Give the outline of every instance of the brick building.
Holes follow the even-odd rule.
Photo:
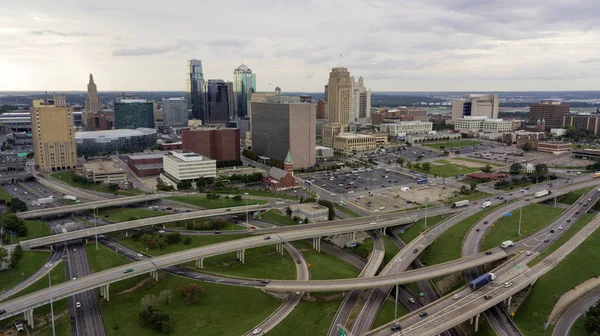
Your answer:
[[[132,155],[127,157],[127,164],[130,169],[139,177],[154,176],[158,175],[163,172],[163,154],[144,154],[142,155]]]
[[[529,122],[531,124],[538,123],[538,121],[545,122],[545,128],[549,129],[552,128],[559,128],[563,126],[563,121],[564,117],[568,115],[570,111],[570,105],[566,104],[562,104],[558,102],[543,102],[539,103],[530,105]]]
[[[545,142],[538,142],[537,146],[537,150],[541,152],[562,153],[568,152],[572,150],[572,145],[571,143],[561,142],[552,141],[549,141]]]
[[[227,161],[240,160],[240,130],[237,128],[196,128],[194,129],[186,128],[182,130],[182,150],[197,153],[208,157],[218,161]]]

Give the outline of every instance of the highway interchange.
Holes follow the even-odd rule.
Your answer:
[[[388,286],[395,284],[395,277],[388,275],[394,273],[396,268],[402,271],[410,266],[410,265],[419,254],[411,252],[416,246],[421,251],[437,237],[454,224],[459,222],[465,218],[470,216],[479,211],[480,211],[479,207],[471,207],[466,211],[463,209],[459,209],[460,214],[454,216],[419,237],[412,242],[396,256],[376,278],[381,280],[374,285],[365,286],[361,284],[360,279],[350,279],[341,281],[341,286],[337,283],[332,287],[330,283],[329,283],[322,288],[320,284],[314,285],[309,285],[312,281],[306,281],[301,273],[303,273],[298,268],[298,279],[301,281],[291,281],[287,282],[273,281],[266,285],[265,289],[269,291],[284,291],[293,292],[301,290],[312,291],[327,291],[329,290],[336,291],[341,289],[346,290],[361,289],[379,287],[384,283]],[[162,263],[160,258],[152,258],[152,262],[148,263],[143,260],[136,263],[133,274],[131,274],[124,276],[121,269],[117,270],[108,270],[94,274],[92,278],[103,279],[99,285],[93,281],[90,281],[90,276],[84,276],[88,273],[84,271],[73,271],[77,278],[77,280],[72,280],[72,282],[78,285],[75,291],[71,290],[66,293],[59,294],[61,289],[60,286],[53,287],[54,294],[53,295],[54,299],[67,296],[76,293],[70,301],[77,302],[85,301],[85,306],[93,307],[98,305],[94,302],[92,297],[81,296],[88,292],[93,292],[97,301],[96,291],[90,290],[91,288],[95,288],[115,280],[109,280],[110,276],[109,274],[100,274],[108,271],[112,271],[115,279],[121,279],[127,277],[136,275],[154,270],[158,267],[161,269],[170,267],[179,263],[180,263],[178,257],[176,261],[169,261],[166,255]],[[243,248],[249,248],[255,246],[260,246],[279,242],[284,243],[286,247],[289,240],[308,238],[315,236],[322,236],[332,234],[336,232],[349,232],[353,230],[359,231],[362,230],[369,230],[380,227],[390,227],[399,225],[398,222],[390,223],[384,223],[387,221],[398,216],[397,214],[380,215],[376,226],[369,226],[372,224],[358,224],[354,225],[354,223],[367,222],[365,221],[373,220],[374,216],[370,218],[362,218],[353,222],[350,219],[345,225],[353,225],[349,231],[346,227],[345,231],[340,228],[334,228],[330,231],[325,229],[321,229],[317,226],[312,227],[308,230],[298,230],[298,232],[292,228],[272,228],[261,230],[257,230],[256,234],[274,234],[271,241],[266,244],[264,240],[261,236],[246,238],[247,239],[255,239],[248,245]],[[89,231],[72,236],[64,236],[52,242],[55,243],[82,238],[88,236],[92,236],[97,233],[100,234],[101,231]],[[521,195],[515,195],[514,199],[519,199],[501,208],[503,212],[511,211],[518,208],[523,204],[530,203],[521,199]],[[419,272],[424,272],[422,271],[413,271],[409,272],[401,272],[401,277],[399,278],[402,283],[414,282],[418,277]],[[483,255],[476,258],[477,262],[481,262],[484,258],[488,258],[480,264],[504,258],[501,254],[502,251],[494,251],[494,253],[490,256]],[[586,183],[577,183],[569,184],[565,186],[559,185],[564,191],[573,190],[589,185],[595,185],[593,182],[589,181]],[[190,257],[188,252],[185,261],[213,255],[214,251],[210,252],[212,245],[206,248],[208,250]],[[7,312],[11,312],[16,306],[9,306],[14,300],[0,303],[0,309],[4,309],[5,303]],[[438,208],[429,210],[429,215],[439,214],[448,212],[448,208]],[[67,255],[70,251],[73,255],[69,255],[69,269],[71,266],[71,259],[75,261],[77,260],[76,253],[74,253],[72,248],[67,249]],[[18,299],[21,303],[26,302],[30,303],[37,300],[25,297],[24,297]],[[90,321],[88,326],[83,326],[83,328],[94,328],[93,322],[102,324],[102,320],[94,322],[93,317]],[[83,316],[94,316],[94,312],[86,312],[85,307],[79,314]],[[365,331],[371,328],[372,320],[369,324],[369,319],[365,319],[366,327],[361,327]],[[414,211],[403,213],[407,215],[412,214],[423,215],[423,210],[419,211]],[[314,235],[299,231],[310,231],[314,229],[322,231]],[[531,193],[535,192],[535,190],[547,188],[543,184],[536,187],[532,187]],[[197,218],[198,214],[191,212],[193,213],[179,214],[185,216],[191,214],[192,218]],[[223,215],[227,213],[216,211],[209,216],[213,216],[216,214]],[[111,230],[122,230],[123,228],[118,229],[115,227],[103,232],[111,232]],[[237,246],[238,247],[229,247],[228,251],[239,249],[241,247]],[[33,306],[40,306],[39,301],[30,306],[25,307],[30,308]],[[427,279],[427,277],[432,277],[434,273],[429,273],[429,275],[419,275],[422,276],[428,276],[422,279]],[[85,264],[78,265],[78,268],[84,270],[85,268]],[[376,255],[380,248],[374,248],[373,254]],[[69,282],[66,287],[75,287]],[[32,293],[38,296],[43,291]],[[425,273],[430,272],[430,268],[425,269]],[[133,225],[130,227],[135,227],[144,226],[141,224],[137,226]],[[417,274],[416,279],[413,275],[411,279],[411,274]],[[373,272],[369,270],[365,274],[369,274]],[[387,290],[384,296],[383,294],[383,300],[387,295]],[[5,318],[13,314],[9,314],[2,317]],[[585,181],[584,177],[578,180]],[[524,243],[532,240],[523,240]],[[285,303],[294,301],[295,300],[289,300]],[[409,221],[415,221],[412,217]],[[78,251],[83,250],[83,248],[76,250]],[[84,285],[79,286],[80,282]],[[166,215],[160,218],[168,217]],[[42,246],[40,245],[31,245],[34,246]],[[469,264],[472,269],[473,265]],[[174,220],[169,218],[171,222]],[[60,234],[53,236],[61,236]],[[478,246],[477,242],[474,246]],[[287,251],[292,254],[294,252]],[[372,261],[370,257],[368,261]],[[76,330],[80,330],[78,326]],[[462,255],[465,255],[464,250]],[[492,215],[490,213],[487,217]],[[472,244],[465,244],[470,246]],[[24,310],[22,307],[20,311]],[[100,335],[104,333],[97,333]],[[76,269],[77,265],[73,268]],[[185,253],[185,251],[179,253]],[[41,301],[48,302],[43,300]],[[577,182],[581,181],[573,181]],[[111,224],[115,225],[119,224]]]

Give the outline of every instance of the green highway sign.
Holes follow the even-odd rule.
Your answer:
[[[520,269],[520,265],[516,265],[516,269]]]
[[[338,327],[338,334],[341,336],[347,336],[346,330],[344,328],[340,327],[339,329]]]

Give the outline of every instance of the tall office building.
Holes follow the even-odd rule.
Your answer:
[[[350,122],[362,122],[370,117],[371,99],[371,92],[364,86],[363,77],[359,77],[359,81],[355,81],[353,76],[351,79],[351,84],[350,113]]]
[[[34,100],[30,109],[30,114],[32,126],[33,142],[36,163],[41,170],[58,170],[75,168],[77,164],[77,155],[75,139],[75,129],[74,116],[72,107],[66,105],[66,97],[62,97],[54,95],[54,99],[42,100]]]
[[[124,99],[120,98],[118,103],[114,103],[115,129],[155,128],[154,117],[154,104],[144,99]]]
[[[191,114],[193,118],[203,120],[204,114],[203,89],[205,84],[203,73],[201,60],[192,59],[188,61],[187,69],[188,70],[186,87],[187,91],[188,109],[191,109]]]
[[[187,103],[187,99],[183,98],[172,98],[164,99],[163,97],[162,104],[162,112],[163,128],[176,128],[187,127],[188,119]]]
[[[256,91],[256,75],[252,73],[252,70],[243,64],[234,70],[233,75],[233,88],[235,105],[234,110],[235,118],[242,118],[248,116],[249,112],[249,106],[252,94],[252,93]]]
[[[543,121],[545,122],[545,128],[549,129],[552,128],[559,128],[563,127],[563,122],[564,118],[568,116],[570,112],[570,104],[562,104],[559,102],[543,102],[539,103],[530,105],[529,123],[535,123]]]
[[[340,133],[346,128],[350,121],[350,107],[352,92],[352,84],[349,72],[347,68],[340,67],[338,68],[333,68],[330,74],[329,81],[327,87],[327,115],[328,123],[323,126],[323,142],[325,146],[332,147],[336,135]]]
[[[252,102],[252,116],[251,120],[252,138],[252,150],[260,155],[284,161],[289,151],[294,159],[294,168],[306,168],[314,165],[316,161],[316,104],[294,100],[290,102]]]
[[[462,99],[454,99],[452,106],[452,122],[467,116],[484,116],[491,119],[497,119],[499,110],[499,102],[497,94],[465,94]]]
[[[211,79],[206,82],[204,90],[205,94],[205,111],[204,124],[224,124],[230,122],[233,118],[233,82],[226,82],[222,80],[213,80]]]
[[[82,120],[85,128],[87,131],[88,123],[88,119],[91,118],[90,116],[97,113],[102,111],[102,105],[97,92],[97,87],[94,81],[93,76],[91,73],[89,76],[89,82],[87,86],[87,92],[88,94],[85,102],[85,106],[83,112]]]
[[[182,137],[182,150],[200,154],[211,158],[218,161],[227,161],[240,160],[240,130],[236,128],[184,128],[181,133]]]

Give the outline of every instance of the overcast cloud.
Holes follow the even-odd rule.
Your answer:
[[[264,1],[228,0],[217,1],[201,0],[104,0],[93,5],[89,0],[25,1],[4,1],[0,15],[0,90],[85,90],[89,73],[93,73],[99,90],[185,90],[186,60],[193,58],[202,60],[206,79],[231,80],[233,69],[243,63],[257,73],[258,91],[271,91],[278,85],[285,91],[322,91],[331,68],[340,65],[348,67],[352,75],[364,77],[365,84],[375,91],[429,91],[588,90],[596,90],[600,71],[600,6],[596,0],[281,0]]]

